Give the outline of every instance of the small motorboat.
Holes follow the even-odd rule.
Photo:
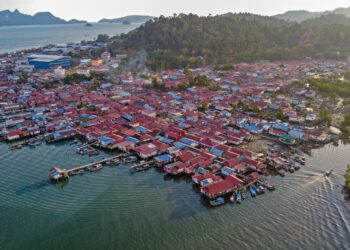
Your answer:
[[[75,141],[71,141],[69,144],[71,145],[79,143],[79,140],[73,140]]]
[[[259,190],[260,190],[261,194],[265,193],[265,189],[262,185],[258,184],[256,184],[256,189]]]
[[[252,187],[255,191],[257,195],[260,195],[264,193],[258,188],[256,187],[258,186],[252,185]]]
[[[299,163],[295,162],[293,166],[296,171],[298,171],[301,167]]]
[[[240,192],[241,198],[242,200],[246,199],[246,193],[245,192],[247,191],[242,191],[244,192]]]
[[[267,183],[266,188],[270,191],[274,191],[276,189],[274,185],[268,184]]]
[[[137,161],[137,157],[135,156],[128,156],[124,161],[124,163],[132,163]]]
[[[285,177],[285,171],[283,170],[279,170],[277,171],[278,173],[281,177]]]
[[[329,170],[325,172],[324,175],[326,177],[328,177],[332,174],[333,170]]]
[[[291,167],[290,166],[288,170],[290,173],[294,173],[295,172],[295,168],[292,166]]]
[[[249,191],[252,197],[256,197],[256,193],[257,194],[255,190],[252,186],[249,186]]]
[[[236,196],[236,200],[237,204],[240,204],[242,200],[241,194],[239,191]]]
[[[210,200],[210,205],[213,206],[218,206],[224,204],[224,198],[220,197],[217,198],[213,200]]]

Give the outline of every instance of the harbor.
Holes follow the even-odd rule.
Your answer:
[[[250,193],[241,198],[241,204],[230,202],[230,194],[224,197],[226,203],[213,209],[206,198],[201,195],[198,184],[193,183],[191,178],[181,175],[176,176],[166,174],[157,167],[151,168],[145,172],[130,174],[130,169],[135,163],[125,165],[122,161],[117,167],[105,167],[97,173],[91,172],[71,177],[69,182],[42,185],[38,182],[47,178],[49,166],[59,166],[63,169],[89,164],[113,156],[105,152],[95,156],[79,155],[75,152],[76,147],[66,142],[55,144],[42,144],[33,150],[26,146],[20,150],[9,150],[6,144],[1,144],[0,148],[3,153],[1,175],[8,181],[0,185],[2,216],[0,220],[4,227],[2,233],[9,232],[3,245],[7,249],[12,249],[15,235],[22,236],[23,240],[16,243],[17,248],[31,248],[31,239],[44,235],[48,240],[36,245],[39,249],[45,249],[58,239],[62,241],[62,246],[69,248],[97,248],[106,241],[113,239],[117,240],[116,247],[121,248],[130,247],[129,232],[137,236],[130,246],[136,249],[148,245],[154,249],[159,249],[170,244],[185,249],[190,244],[200,247],[220,248],[220,238],[225,237],[235,242],[236,246],[247,250],[246,242],[253,242],[256,234],[260,237],[258,247],[269,243],[271,234],[276,238],[275,246],[280,249],[298,247],[311,248],[315,246],[327,249],[342,247],[349,234],[346,225],[350,215],[349,207],[341,191],[343,182],[342,176],[344,165],[348,164],[348,145],[328,145],[321,149],[313,150],[311,156],[305,155],[305,166],[293,174],[286,173],[285,177],[273,176],[271,182],[277,189],[273,192],[266,190],[265,194],[252,198]],[[25,214],[29,223],[25,228],[20,226],[23,220],[18,214]],[[174,241],[173,233],[186,236],[182,242]],[[324,171],[331,168],[335,169],[330,177],[323,177]],[[97,229],[100,233],[100,237],[92,239]],[[324,238],[328,239],[326,245],[318,243]],[[206,239],[200,242],[199,237],[207,234]],[[62,230],[67,233],[56,235],[57,230]],[[73,238],[66,234],[78,232]],[[279,233],[288,229],[290,234]],[[335,224],[327,224],[328,220],[332,220]],[[18,215],[18,219],[9,219]],[[305,216],[305,209],[310,212]],[[42,158],[43,153],[48,157]],[[308,230],[312,226],[315,230]]]
[[[203,156],[204,152],[196,147],[191,146],[176,157],[172,157],[168,154],[160,154],[149,157],[145,157],[138,148],[125,151],[120,151],[112,156],[108,157],[86,164],[65,169],[58,167],[54,167],[49,170],[49,179],[55,183],[63,182],[74,176],[90,172],[99,172],[105,166],[111,167],[121,165],[128,166],[130,174],[134,174],[154,168],[166,175],[183,178],[191,180],[193,184],[198,190],[206,204],[213,207],[222,205],[228,202],[240,204],[248,196],[254,198],[258,195],[264,194],[267,191],[274,191],[276,188],[274,184],[272,175],[278,175],[285,178],[287,172],[291,174],[305,166],[305,159],[304,154],[301,149],[282,144],[278,144],[270,142],[265,149],[264,153],[260,153],[252,157],[256,160],[243,157],[239,169],[237,163],[240,162],[234,161],[237,167],[235,170],[230,167],[231,162],[222,157],[212,158],[207,167],[202,167],[194,160],[199,156]],[[64,143],[72,147],[76,147],[76,153],[80,155],[86,155],[90,157],[96,156],[106,150],[98,144],[94,143],[81,143],[79,140],[75,139]],[[156,139],[164,141],[161,136]],[[189,167],[194,163],[192,169]],[[239,151],[243,155],[244,151]]]

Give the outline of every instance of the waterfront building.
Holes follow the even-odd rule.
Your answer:
[[[28,62],[29,64],[34,66],[36,70],[37,69],[52,69],[55,67],[60,66],[63,68],[70,68],[71,66],[71,57],[67,56],[46,55],[34,55],[36,54],[28,56]]]

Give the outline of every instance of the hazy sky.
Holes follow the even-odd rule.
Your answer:
[[[249,12],[267,15],[270,15],[284,12],[288,10],[295,10],[304,9],[314,11],[330,10],[339,7],[350,7],[350,0],[170,0],[94,0],[15,0],[0,0],[0,10],[9,9],[13,10],[17,8],[22,12],[32,14],[41,11],[50,11],[55,15],[65,19],[77,18],[91,21],[95,21],[105,17],[110,18],[123,16],[131,14],[145,14],[157,16],[162,15],[171,15],[174,13],[194,13],[202,15],[206,15],[210,13],[214,15],[229,12]]]

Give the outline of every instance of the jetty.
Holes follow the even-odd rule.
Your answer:
[[[139,163],[130,167],[130,172],[133,173],[137,172],[144,171],[152,167],[155,162],[154,160],[149,160],[151,161],[142,161]]]
[[[114,161],[119,162],[119,159],[123,157],[128,156],[124,153],[118,155],[100,160],[98,161],[83,165],[74,167],[69,169],[63,169],[56,167],[51,168],[49,172],[49,179],[56,182],[63,181],[67,179],[71,176],[84,173],[86,171],[91,171],[92,169],[97,170],[101,169],[101,166],[107,163],[113,162]]]

